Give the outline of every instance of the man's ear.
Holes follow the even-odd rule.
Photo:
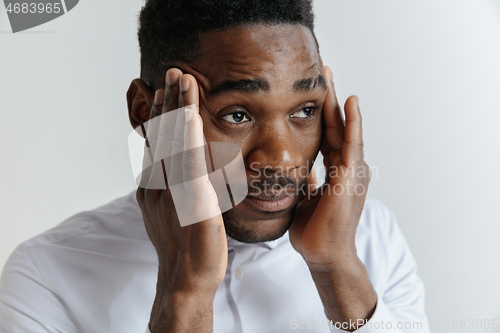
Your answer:
[[[129,119],[131,124],[134,129],[149,120],[150,110],[153,104],[154,95],[149,86],[141,79],[134,79],[131,83],[127,92],[127,100]]]

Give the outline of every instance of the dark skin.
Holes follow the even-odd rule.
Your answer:
[[[357,167],[364,167],[361,119],[357,97],[351,96],[345,103],[345,126],[335,93],[331,71],[323,65],[311,32],[301,25],[259,25],[252,27],[238,27],[203,34],[201,46],[202,56],[190,63],[179,63],[166,74],[166,87],[153,92],[140,78],[132,82],[127,95],[130,120],[134,128],[156,116],[184,106],[196,105],[195,125],[203,129],[207,142],[234,142],[241,148],[247,171],[247,180],[262,179],[263,169],[269,174],[284,172],[296,191],[308,182],[309,195],[305,198],[297,193],[291,195],[292,204],[276,212],[263,211],[250,204],[248,198],[228,212],[192,225],[180,227],[169,190],[138,189],[137,196],[148,234],[158,253],[159,265],[157,292],[150,322],[152,332],[212,332],[213,322],[212,306],[216,291],[224,277],[227,264],[227,249],[226,232],[233,238],[246,242],[259,242],[280,238],[289,227],[292,246],[302,255],[310,270],[329,319],[336,323],[370,318],[376,306],[376,296],[364,267],[356,254],[354,238],[366,195],[366,190],[361,194],[339,194],[331,189],[358,184],[367,188],[370,174],[361,175],[350,171]],[[325,157],[325,166],[347,171],[338,176],[327,178],[322,192],[314,191],[314,176],[300,171],[311,167],[320,149]]]

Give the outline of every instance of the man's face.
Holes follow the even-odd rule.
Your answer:
[[[246,166],[249,194],[245,200],[231,210],[223,214],[227,234],[237,240],[244,242],[259,242],[277,239],[288,230],[310,170],[319,150],[322,136],[322,108],[326,93],[322,63],[312,34],[309,29],[300,25],[261,25],[253,27],[240,27],[202,34],[201,56],[191,63],[181,63],[177,64],[182,71],[193,75],[198,81],[200,93],[200,114],[203,120],[206,142],[229,142],[237,144],[241,149]]]

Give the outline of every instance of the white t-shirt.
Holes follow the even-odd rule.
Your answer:
[[[147,327],[155,294],[158,264],[156,252],[147,235],[134,192],[95,209],[76,214],[54,228],[21,244],[13,253],[4,267],[0,282],[0,333],[78,332],[94,333],[143,333]],[[216,294],[214,302],[214,332],[220,333],[323,332],[338,331],[326,318],[317,290],[304,260],[292,247],[287,234],[275,241],[256,244],[245,244],[228,238],[229,258],[226,275]],[[424,286],[417,273],[417,266],[392,213],[376,200],[368,198],[357,230],[356,241],[358,256],[364,264],[378,296],[377,309],[369,321],[359,332],[430,332],[424,309]]]

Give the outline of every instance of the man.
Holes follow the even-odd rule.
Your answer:
[[[144,126],[147,121],[185,107],[186,132],[197,140],[203,133],[207,141],[235,143],[240,147],[249,186],[248,196],[236,208],[182,228],[170,189],[153,189],[143,184],[136,192],[93,211],[77,214],[53,229],[21,245],[12,255],[3,272],[0,288],[0,326],[4,332],[141,332],[147,327],[152,332],[222,332],[355,331],[427,332],[423,285],[416,272],[416,264],[391,212],[375,200],[365,198],[370,175],[363,159],[361,116],[357,97],[351,96],[344,105],[345,124],[336,98],[331,71],[323,66],[314,34],[311,3],[307,0],[265,1],[151,0],[143,7],[140,18],[141,78],[133,81],[127,94],[130,121],[134,129]],[[315,189],[311,167],[320,149],[325,157],[326,183],[319,189]],[[217,202],[199,200],[200,205],[217,208]]]

